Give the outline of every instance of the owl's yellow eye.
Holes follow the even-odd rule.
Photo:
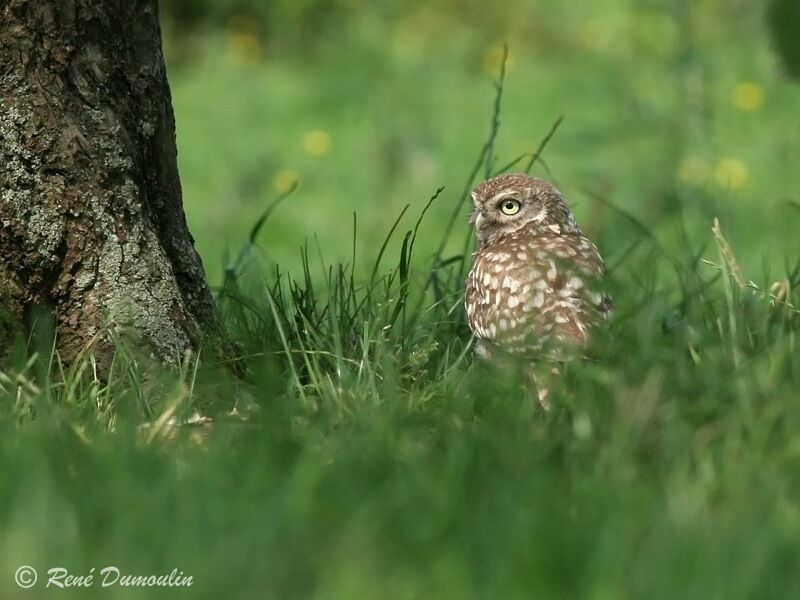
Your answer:
[[[500,208],[502,212],[506,215],[513,215],[519,212],[520,208],[520,203],[518,200],[509,198],[504,200],[500,203]]]

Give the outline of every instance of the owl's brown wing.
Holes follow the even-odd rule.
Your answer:
[[[612,305],[611,299],[605,289],[606,268],[596,246],[581,233],[542,236],[540,240],[541,247],[547,252],[552,266],[548,274],[555,277],[548,277],[553,294],[552,301],[544,311],[554,311],[553,319],[565,325],[561,329],[564,337],[581,342],[586,342],[589,327],[609,317]]]

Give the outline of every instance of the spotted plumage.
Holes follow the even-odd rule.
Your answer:
[[[523,174],[507,174],[483,182],[472,193],[474,208],[470,221],[475,227],[478,245],[466,284],[465,303],[469,324],[477,340],[477,352],[484,357],[492,357],[499,352],[538,359],[544,352],[548,357],[559,358],[564,354],[563,348],[586,345],[592,325],[608,316],[610,301],[600,288],[606,271],[596,246],[584,236],[558,190],[543,180]]]

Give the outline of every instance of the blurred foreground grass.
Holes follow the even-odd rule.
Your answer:
[[[187,213],[231,331],[240,344],[249,377],[237,382],[209,357],[198,370],[191,359],[167,374],[131,360],[121,345],[111,382],[98,382],[88,361],[63,374],[52,368],[45,318],[0,376],[0,597],[397,598],[788,598],[800,595],[800,429],[798,327],[797,168],[800,135],[789,125],[800,103],[799,91],[778,79],[763,36],[741,35],[759,26],[758,13],[740,4],[729,15],[698,8],[689,47],[678,16],[657,2],[635,9],[607,0],[589,12],[557,7],[521,23],[510,56],[496,166],[535,148],[559,114],[566,118],[543,155],[547,166],[611,265],[616,320],[595,342],[592,361],[571,364],[553,393],[554,411],[540,415],[516,384],[472,362],[461,304],[466,224],[446,243],[442,261],[431,260],[489,128],[498,47],[459,21],[404,18],[386,23],[370,12],[317,43],[312,55],[274,54],[246,20],[234,20],[225,31],[179,36],[169,46]],[[177,568],[196,580],[191,590],[43,590],[19,590],[12,575],[22,565],[66,567],[78,575],[112,564],[131,574],[163,574]],[[295,173],[301,185],[274,213],[241,264],[235,260],[253,224],[271,200],[292,183]],[[381,246],[404,204],[412,204],[377,265]],[[198,411],[215,418],[214,425],[171,426]],[[421,212],[440,185],[445,186],[414,233]]]

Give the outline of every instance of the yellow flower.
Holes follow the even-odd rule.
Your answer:
[[[285,169],[278,172],[273,179],[274,188],[280,193],[286,193],[299,183],[299,176],[296,171],[289,169]]]
[[[231,52],[235,61],[240,64],[254,64],[258,62],[262,53],[262,45],[259,37],[253,33],[235,33],[229,37],[229,44]]]
[[[263,53],[262,43],[260,33],[258,21],[252,17],[246,15],[236,14],[229,18],[226,24],[226,28],[228,36],[229,48],[233,58],[238,64],[252,64],[257,63]]]
[[[747,167],[741,160],[733,158],[726,158],[719,161],[715,171],[715,179],[718,185],[726,189],[736,190],[741,188],[748,182],[749,174]]]
[[[326,154],[330,151],[331,145],[331,138],[328,132],[323,130],[311,130],[304,135],[302,144],[305,152],[312,156],[321,156]]]
[[[731,95],[731,103],[738,109],[747,112],[757,111],[762,105],[764,100],[762,87],[756,83],[752,82],[742,82],[735,87]]]
[[[700,157],[686,157],[679,166],[677,176],[682,181],[697,186],[701,185],[707,181],[711,174],[711,170],[706,160]]]

